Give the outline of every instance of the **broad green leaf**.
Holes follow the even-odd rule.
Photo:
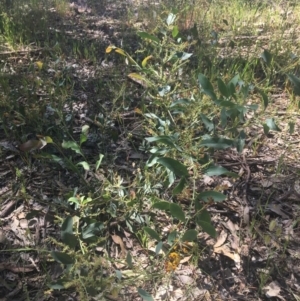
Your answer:
[[[178,234],[176,230],[175,230],[170,233],[169,234],[167,240],[168,244],[171,245],[175,242],[176,239]]]
[[[82,229],[82,239],[87,239],[97,235],[103,230],[104,226],[101,222],[92,222],[90,223]]]
[[[174,194],[172,195],[176,195],[182,192],[186,183],[187,182],[185,177],[182,177],[177,186],[174,188],[172,193]]]
[[[237,106],[236,103],[232,102],[233,101],[224,100],[222,101],[220,101],[219,105],[222,107],[233,108]]]
[[[196,240],[198,233],[196,230],[192,229],[188,230],[187,230],[182,237],[181,240],[181,241],[185,242],[183,241],[192,241]]]
[[[161,202],[157,202],[152,205],[152,208],[156,209],[165,210],[169,210],[170,208],[170,203],[165,201],[159,201]]]
[[[85,142],[87,141],[87,135],[83,133],[81,133],[80,136],[80,145],[81,145]]]
[[[52,257],[58,262],[62,264],[69,265],[67,264],[72,264],[74,263],[74,259],[69,255],[65,253],[62,252],[52,251],[51,254]]]
[[[222,79],[219,78],[218,81],[218,88],[220,92],[223,96],[227,98],[230,97],[230,94],[226,85],[222,80]]]
[[[78,204],[76,205],[80,205],[79,199],[76,197],[70,197],[68,200],[68,202]]]
[[[89,171],[90,169],[90,168],[89,164],[85,161],[80,161],[82,162],[77,163],[77,165],[81,165],[84,169],[84,170]]]
[[[61,238],[64,243],[70,247],[70,248],[75,249],[79,242],[77,238],[73,233],[73,218],[72,216],[68,216],[63,222],[61,229]]]
[[[274,118],[270,118],[265,120],[267,121],[265,122],[267,126],[268,126],[270,130],[277,131],[281,131],[281,130],[276,124]]]
[[[140,288],[137,289],[139,294],[143,300],[148,301],[154,301],[153,297],[146,291]]]
[[[268,67],[269,66],[270,66],[272,59],[272,55],[269,51],[265,49],[261,55],[261,58],[264,60]]]
[[[175,38],[179,33],[178,27],[176,24],[173,28],[172,33],[172,37]]]
[[[138,32],[137,31],[137,35],[144,39],[147,39],[153,41],[157,43],[160,43],[159,37],[158,39],[157,37],[146,32],[140,32],[142,31]]]
[[[67,149],[71,149],[77,153],[78,154],[83,155],[78,144],[76,142],[72,141],[63,141],[62,146],[63,148]]]
[[[238,73],[237,75],[236,75],[231,79],[227,85],[228,89],[231,85],[232,84],[233,89],[234,87],[234,91],[233,95],[235,92],[235,88],[240,79],[240,77]]]
[[[294,89],[293,88],[295,95],[296,95],[300,96],[300,79],[294,75],[293,74],[289,74],[287,75],[289,79],[293,85],[293,87]]]
[[[169,13],[169,14],[166,21],[167,25],[169,26],[174,23],[175,19],[176,19],[176,15],[172,13]]]
[[[205,115],[201,113],[200,112],[200,116],[202,120],[202,121],[204,124],[206,128],[209,132],[213,131],[215,126],[213,122]]]
[[[126,255],[126,263],[127,263],[129,268],[132,269],[133,267],[132,257],[130,252],[128,251]]]
[[[59,289],[63,289],[66,287],[63,285],[67,283],[67,281],[63,281],[62,279],[58,279],[57,281],[53,283],[49,283],[47,286],[50,288],[55,290],[56,289],[61,290]]]
[[[207,233],[214,238],[216,237],[216,231],[213,225],[212,225],[210,216],[208,212],[204,209],[197,214],[196,219],[196,223]]]
[[[70,247],[71,249],[75,249],[77,246],[79,242],[77,237],[76,236],[76,235],[70,233],[64,232],[65,233],[61,233],[61,238],[63,243]]]
[[[145,57],[142,62],[142,67],[145,68],[149,59],[150,59],[154,56],[151,55],[146,57]]]
[[[288,123],[289,127],[289,133],[292,134],[294,133],[295,127],[295,122],[292,121]]]
[[[239,176],[235,173],[231,172],[225,168],[221,166],[211,165],[205,170],[205,174],[209,176],[216,176],[225,175],[223,174],[236,178]]]
[[[259,90],[259,92],[261,96],[263,101],[264,109],[266,109],[268,105],[269,102],[268,97],[262,90]]]
[[[220,202],[225,200],[227,196],[219,192],[215,191],[204,191],[206,192],[202,192],[197,195],[197,199],[201,200],[205,202],[207,202],[211,200],[211,199],[215,202]]]
[[[151,238],[158,240],[156,241],[161,241],[161,239],[157,232],[151,228],[149,227],[144,227],[143,230],[148,233],[150,237],[153,237]]]
[[[174,203],[170,203],[170,212],[172,216],[183,222],[185,221],[185,215],[180,205]]]
[[[223,107],[220,114],[221,121],[221,125],[224,129],[226,126],[228,121],[228,117],[226,111],[227,110]]]
[[[232,140],[224,138],[214,137],[215,138],[206,139],[201,141],[200,146],[203,146],[211,148],[219,149],[223,149],[230,148],[235,146],[235,144],[234,140]]]
[[[168,157],[158,158],[157,163],[158,163],[169,169],[171,171],[176,175],[180,177],[186,177],[188,176],[188,172],[187,167],[178,161],[174,159]]]
[[[155,252],[157,256],[160,252],[163,246],[163,242],[161,241],[160,240],[156,246],[155,251]]]
[[[200,73],[198,76],[198,80],[201,88],[206,95],[210,96],[213,101],[216,102],[217,102],[217,98],[212,85],[205,75],[204,75]]]
[[[265,136],[266,135],[268,134],[270,129],[267,124],[264,123],[263,126]]]

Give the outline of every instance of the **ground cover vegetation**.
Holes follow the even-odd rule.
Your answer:
[[[245,0],[101,1],[7,0],[0,3],[0,271],[0,300],[268,300],[300,300],[300,240],[299,123],[300,89],[299,56],[300,4],[296,1],[281,0],[267,1]]]

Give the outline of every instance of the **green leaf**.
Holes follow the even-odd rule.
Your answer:
[[[64,221],[61,228],[61,238],[63,242],[64,243],[68,246],[73,249],[75,249],[78,244],[78,240],[77,238],[73,233],[73,218],[72,216],[68,216]]]
[[[160,43],[160,41],[157,37],[147,33],[148,32],[143,32],[139,31],[141,32],[137,32],[137,35],[141,37],[143,39],[147,39],[153,41],[157,43]]]
[[[104,157],[104,155],[103,154],[99,154],[99,160],[97,160],[95,168],[96,172],[100,166],[102,161]]]
[[[176,37],[179,33],[178,27],[176,24],[173,28],[172,33],[172,37],[175,38],[176,38]]]
[[[294,75],[292,74],[287,74],[288,78],[293,85],[294,91],[295,95],[296,95],[300,96],[300,79]]]
[[[104,225],[100,222],[89,222],[88,225],[83,228],[82,229],[82,239],[85,240],[95,236],[99,234],[104,227]]]
[[[154,301],[153,297],[146,291],[140,288],[137,289],[139,294],[143,300],[150,301]]]
[[[237,75],[236,75],[228,82],[227,86],[229,94],[235,98],[236,98],[235,95],[236,91],[235,89],[237,85],[238,81],[239,83],[240,77],[238,73]]]
[[[80,161],[82,162],[77,163],[77,165],[81,165],[84,169],[84,170],[89,171],[90,169],[90,168],[89,164],[85,161]]]
[[[269,102],[268,97],[262,90],[259,90],[259,92],[261,96],[263,101],[264,109],[266,109],[268,105]]]
[[[204,75],[200,73],[198,76],[198,80],[201,88],[203,92],[207,95],[211,97],[211,99],[215,102],[217,102],[217,98],[212,85],[205,75]]]
[[[79,201],[77,197],[70,197],[68,200],[68,202],[78,204],[76,205],[80,205]]]
[[[200,146],[203,146],[211,148],[220,149],[224,149],[232,147],[236,146],[235,145],[235,141],[233,140],[228,139],[224,138],[214,137],[215,138],[211,138],[203,140],[200,142]]]
[[[294,133],[295,127],[295,122],[292,121],[288,123],[289,127],[289,133],[292,134]]]
[[[266,119],[266,124],[270,130],[277,131],[281,131],[281,130],[276,124],[274,118],[268,118],[270,119]]]
[[[264,123],[263,125],[264,133],[266,136],[268,134],[270,129],[269,129],[268,125]]]
[[[52,251],[51,254],[52,257],[58,262],[62,264],[69,265],[67,264],[72,264],[74,263],[74,259],[72,257],[65,253],[61,252]]]
[[[86,135],[83,133],[81,133],[80,136],[80,145],[82,145],[86,140],[87,142],[87,135]]]
[[[76,152],[76,153],[81,155],[83,156],[82,152],[81,152],[80,148],[76,142],[72,141],[63,141],[62,146],[63,148],[67,149],[71,149]]]
[[[160,252],[163,246],[163,242],[161,241],[160,240],[156,246],[155,251],[155,252],[157,256]]]
[[[220,202],[225,200],[227,196],[219,192],[215,191],[204,191],[206,192],[202,192],[197,195],[197,199],[207,202],[211,200],[209,199],[213,199],[214,202]]]
[[[169,169],[171,171],[176,175],[180,177],[186,177],[188,176],[188,172],[187,167],[178,161],[174,159],[168,157],[158,158],[157,163],[158,163]]]
[[[235,173],[231,172],[225,168],[221,166],[211,165],[205,170],[205,174],[209,176],[216,176],[225,175],[223,174],[236,178],[240,177]]]
[[[261,55],[261,57],[265,62],[267,65],[268,66],[270,66],[272,59],[272,54],[268,51],[265,49]]]
[[[181,240],[181,241],[185,242],[183,241],[192,241],[196,240],[198,233],[196,230],[192,229],[188,230],[187,230],[182,237]]]
[[[63,242],[63,243],[70,247],[71,249],[75,250],[78,245],[79,242],[77,237],[73,234],[69,233],[63,233],[61,234],[61,238]]]
[[[153,237],[151,238],[158,240],[156,241],[161,241],[161,239],[157,232],[151,228],[149,227],[144,227],[143,230],[148,233],[150,237]]]
[[[63,289],[66,287],[63,285],[67,283],[67,281],[63,281],[62,279],[58,279],[57,281],[53,283],[49,283],[47,286],[50,288],[55,290],[56,289],[61,290],[59,289]]]
[[[152,208],[156,209],[165,210],[163,211],[168,210],[170,209],[170,203],[165,201],[161,201],[154,203],[152,206]]]
[[[174,194],[172,195],[176,195],[182,192],[186,183],[187,182],[185,177],[181,178],[181,179],[176,187],[174,188],[172,193]]]
[[[177,237],[177,233],[178,234],[176,230],[175,230],[170,233],[169,234],[167,240],[168,244],[171,245],[174,243]]]
[[[207,233],[212,237],[215,238],[216,236],[216,231],[213,225],[212,225],[210,216],[208,212],[204,209],[197,214],[196,219],[196,223]]]
[[[230,97],[230,94],[226,85],[222,80],[222,79],[219,78],[218,81],[218,88],[220,92],[223,96],[227,98]]]
[[[167,18],[166,22],[168,26],[169,26],[174,23],[175,19],[176,19],[176,15],[172,13],[170,13]]]
[[[180,205],[174,203],[170,203],[170,212],[172,216],[183,222],[185,221],[185,215]]]
[[[144,139],[148,141],[149,142],[157,142],[162,143],[171,147],[174,148],[178,149],[180,151],[181,149],[177,146],[175,144],[169,136],[156,136],[154,137],[148,137]]]
[[[130,252],[128,250],[126,257],[126,263],[127,263],[129,268],[132,269],[133,268],[132,257]]]
[[[201,113],[200,112],[200,117],[206,128],[209,132],[213,131],[215,126],[213,122],[208,118],[207,117],[207,116]]]

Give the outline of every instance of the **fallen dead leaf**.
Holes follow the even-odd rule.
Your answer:
[[[115,243],[119,245],[121,249],[121,258],[125,258],[126,256],[126,252],[127,254],[126,249],[124,243],[121,238],[120,236],[114,234],[112,235],[111,236],[114,242]]]

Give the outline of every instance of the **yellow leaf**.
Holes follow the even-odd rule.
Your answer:
[[[50,144],[48,143],[53,143],[53,141],[51,137],[49,136],[45,136],[44,138],[47,143]]]
[[[116,52],[124,56],[127,56],[125,52],[120,48],[116,48],[115,51]]]
[[[106,53],[109,53],[113,50],[117,48],[114,46],[108,46],[106,49]]]
[[[134,111],[135,113],[140,114],[144,114],[142,112],[139,108],[135,108]]]
[[[148,85],[147,81],[144,77],[139,74],[135,73],[131,73],[127,75],[129,76],[128,77],[135,82],[141,85],[146,88]]]
[[[38,62],[37,60],[36,65],[39,70],[41,70],[43,66],[43,62],[39,61]]]
[[[145,58],[144,59],[142,62],[142,67],[144,67],[145,68],[147,64],[148,60],[152,58],[152,55],[148,56]]]

